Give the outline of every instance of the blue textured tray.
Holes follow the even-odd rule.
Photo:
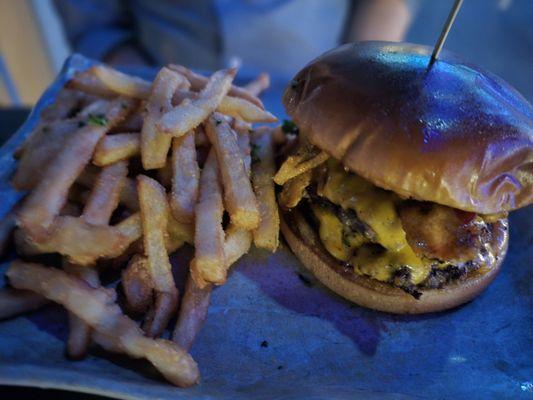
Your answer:
[[[338,399],[533,398],[533,298],[531,286],[533,271],[533,214],[530,208],[511,215],[511,236],[509,252],[502,271],[493,284],[475,301],[453,311],[423,316],[395,316],[362,309],[339,298],[311,279],[302,278],[299,261],[284,246],[274,255],[254,250],[235,265],[226,285],[215,290],[207,321],[191,352],[201,367],[202,384],[185,390],[171,387],[144,363],[94,350],[85,361],[68,362],[63,355],[66,332],[66,315],[58,306],[51,306],[28,315],[0,323],[0,383],[77,390],[120,398],[201,399],[217,398],[228,399]],[[8,178],[15,165],[11,155],[35,124],[42,108],[51,101],[61,86],[74,71],[86,68],[91,62],[79,56],[72,56],[57,80],[43,96],[26,123],[0,151],[0,213],[5,213],[17,199],[17,194],[9,188]],[[267,108],[281,115],[281,85],[274,86],[265,97]],[[184,264],[191,251],[183,250],[178,257],[178,263]]]

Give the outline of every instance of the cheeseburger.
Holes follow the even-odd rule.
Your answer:
[[[444,52],[436,63],[427,67],[432,48],[420,45],[377,42],[343,45],[315,59],[296,75],[284,93],[283,103],[294,124],[286,123],[284,129],[298,134],[292,145],[286,146],[280,168],[274,179],[280,187],[279,200],[283,218],[282,232],[293,252],[320,281],[336,293],[362,306],[393,313],[424,313],[452,308],[473,299],[495,278],[506,254],[508,239],[508,212],[533,203],[533,108],[521,95],[501,79],[465,62],[455,55]]]

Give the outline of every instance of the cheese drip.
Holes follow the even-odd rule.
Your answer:
[[[413,284],[421,283],[428,275],[430,271],[430,264],[424,261],[416,255],[408,244],[405,233],[395,207],[395,201],[399,200],[395,194],[377,187],[357,175],[345,172],[341,164],[331,158],[328,162],[328,176],[319,194],[332,202],[346,209],[351,209],[355,211],[359,219],[367,224],[376,234],[376,241],[386,249],[382,252],[377,252],[370,247],[363,245],[355,250],[355,246],[350,246],[354,256],[347,257],[347,243],[343,239],[341,222],[332,213],[322,217],[314,210],[316,216],[320,223],[319,235],[327,250],[337,258],[350,263],[359,272],[381,281],[387,281],[392,279],[394,272],[401,267],[407,267],[410,271]]]

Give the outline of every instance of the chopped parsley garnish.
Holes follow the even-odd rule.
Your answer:
[[[106,126],[107,124],[107,120],[103,114],[93,115],[94,114],[89,114],[88,121],[89,124],[101,126]]]
[[[256,144],[251,143],[251,151],[250,156],[251,154],[251,160],[252,164],[256,164],[256,163],[260,162],[259,151],[259,146]]]
[[[299,130],[295,123],[291,120],[283,120],[282,127],[282,131],[286,134],[291,134],[298,135],[299,131]]]

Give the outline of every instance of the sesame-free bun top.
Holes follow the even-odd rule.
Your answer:
[[[449,52],[442,52],[439,59],[428,69],[431,47],[405,43],[363,42],[344,45],[326,53],[314,60],[298,73],[286,90],[283,99],[284,105],[303,135],[313,144],[331,154],[348,168],[376,185],[414,199],[431,201],[463,210],[486,214],[508,211],[533,203],[533,108],[521,95],[503,80],[464,61]]]

